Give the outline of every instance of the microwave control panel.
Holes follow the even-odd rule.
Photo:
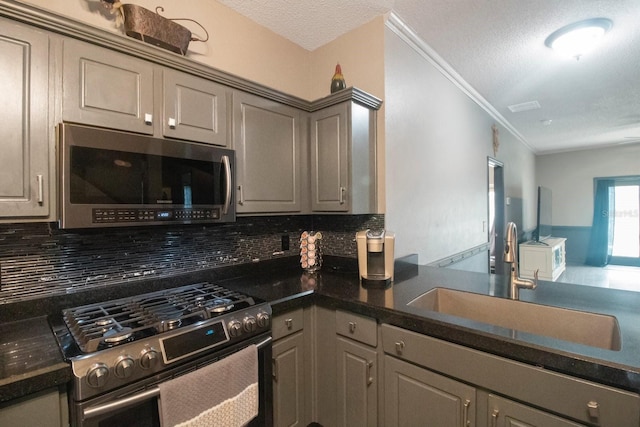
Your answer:
[[[139,223],[162,222],[177,222],[175,223],[198,221],[208,221],[220,219],[221,212],[219,208],[199,209],[175,208],[162,209],[148,208],[133,208],[111,209],[103,209],[97,208],[92,210],[92,219],[94,223]]]

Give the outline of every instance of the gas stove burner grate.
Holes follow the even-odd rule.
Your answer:
[[[63,318],[81,352],[88,353],[183,327],[233,311],[257,304],[251,297],[208,282],[194,284],[157,292],[63,310]]]

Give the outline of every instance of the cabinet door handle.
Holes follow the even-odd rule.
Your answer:
[[[498,421],[499,411],[498,409],[494,409],[491,416],[491,427],[497,427],[498,425]]]
[[[344,187],[340,187],[340,191],[339,202],[340,204],[344,204],[345,202],[345,198],[346,188]]]
[[[367,380],[367,386],[370,386],[373,382],[374,380],[372,374],[371,375],[372,371],[374,362],[372,361],[368,361],[367,364],[367,374],[366,372]]]
[[[153,115],[148,113],[145,113],[144,116],[144,121],[146,125],[152,125],[153,123]]]
[[[37,184],[37,202],[40,206],[44,203],[44,186],[43,175],[38,175],[36,176]]]
[[[242,185],[238,185],[239,197],[238,203],[239,205],[243,205],[244,204],[244,200],[243,193]]]
[[[463,427],[469,427],[470,425],[469,414],[469,410],[471,402],[469,399],[466,399],[464,403],[464,412]]]
[[[168,121],[168,125],[171,129],[175,129],[176,127],[176,119],[174,118],[169,118]]]
[[[354,332],[355,334],[357,324],[354,322],[349,322],[349,332],[353,334]]]
[[[272,359],[272,377],[275,382],[279,381],[278,380],[278,364],[276,359]]]

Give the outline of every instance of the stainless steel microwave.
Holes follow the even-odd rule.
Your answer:
[[[64,123],[58,126],[58,148],[59,164],[60,228],[82,228],[225,222],[235,222],[235,205],[232,201],[233,176],[235,157],[233,150],[202,144],[176,140],[160,139],[142,135]]]

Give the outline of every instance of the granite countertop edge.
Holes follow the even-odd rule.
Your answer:
[[[640,393],[640,361],[634,366],[598,358],[600,352],[596,350],[594,354],[574,352],[570,345],[567,350],[561,347],[555,348],[501,336],[471,327],[401,309],[404,304],[402,299],[438,286],[447,287],[453,283],[467,282],[457,286],[472,291],[478,286],[474,279],[483,286],[491,286],[498,295],[504,285],[498,279],[486,279],[487,275],[426,267],[416,265],[398,274],[394,285],[387,289],[364,290],[357,279],[357,273],[352,270],[328,270],[316,275],[302,274],[299,268],[266,270],[240,277],[203,272],[230,286],[270,302],[274,316],[291,310],[316,304],[332,309],[340,309],[375,318],[380,323],[386,323],[492,354],[620,389]],[[67,383],[71,380],[71,367],[60,355],[58,359],[36,370],[0,379],[0,402],[4,402]],[[395,303],[384,302],[384,294],[396,296]],[[175,278],[168,287],[175,286],[185,278]],[[640,334],[634,338],[633,346],[640,344]],[[600,291],[588,290],[598,297]],[[629,299],[629,292],[622,296]],[[640,312],[637,319],[640,322]]]

